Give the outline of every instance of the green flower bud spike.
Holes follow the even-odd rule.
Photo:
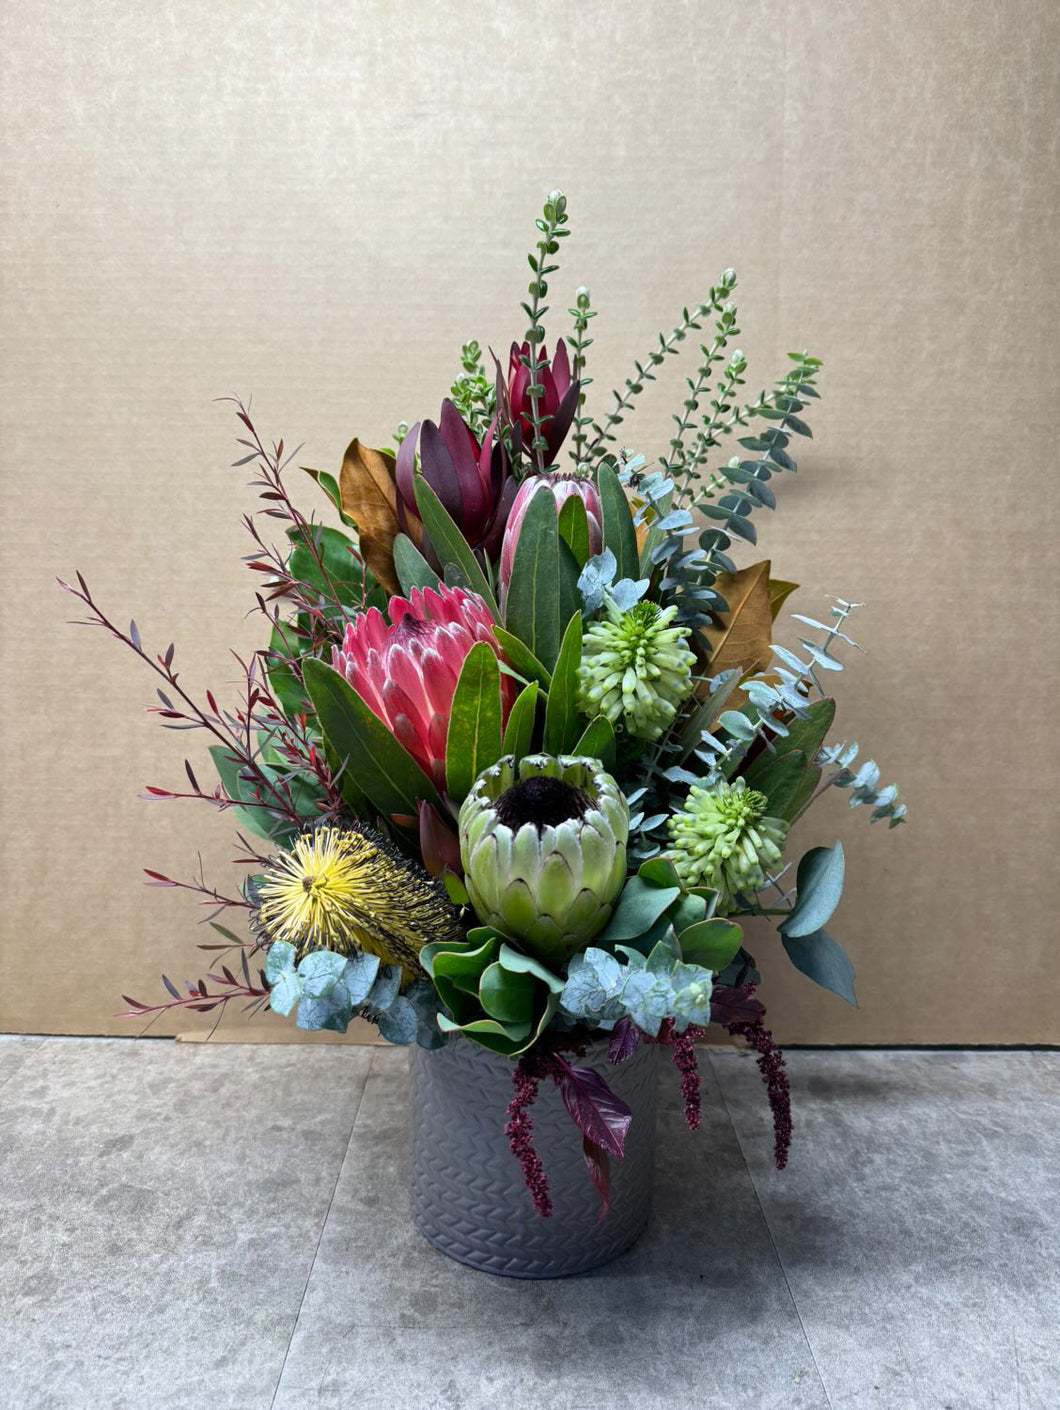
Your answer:
[[[785,821],[765,815],[768,801],[764,794],[747,788],[744,778],[731,784],[721,780],[710,789],[693,785],[683,808],[670,818],[668,826],[673,845],[668,854],[681,881],[687,886],[705,886],[718,891],[717,914],[724,915],[733,908],[737,891],[750,895],[766,884],[765,869],[780,863],[788,826]]]
[[[481,774],[461,807],[459,818],[461,857],[468,892],[480,922],[514,939],[525,950],[555,967],[583,949],[607,922],[626,879],[628,806],[617,784],[594,759],[543,755],[524,756],[516,765],[511,755]]]
[[[649,741],[658,739],[673,722],[679,707],[692,690],[691,672],[696,658],[687,645],[689,628],[669,626],[678,609],[674,605],[663,610],[650,601],[639,602],[630,610],[622,613],[610,598],[605,603],[605,615],[585,633],[578,683],[578,708],[589,716],[603,714],[615,725],[622,724],[631,736]]]

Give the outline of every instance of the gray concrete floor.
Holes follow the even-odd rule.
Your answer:
[[[1060,1199],[1060,1053],[797,1052],[790,1054],[797,1140],[787,1173],[771,1170],[769,1116],[752,1060],[718,1052],[704,1062],[704,1123],[697,1136],[683,1130],[673,1069],[665,1068],[655,1211],[642,1243],[606,1270],[567,1281],[535,1284],[492,1278],[448,1261],[418,1236],[406,1215],[406,1055],[398,1050],[178,1045],[154,1040],[1,1039],[0,1404],[6,1407],[309,1407],[568,1410],[662,1407],[854,1407],[1051,1410],[1060,1405]]]

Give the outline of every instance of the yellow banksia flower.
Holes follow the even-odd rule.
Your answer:
[[[420,971],[419,950],[430,941],[464,939],[457,913],[444,890],[417,865],[370,828],[359,826],[345,827],[323,826],[302,835],[285,851],[273,858],[265,869],[256,892],[258,926],[268,942],[283,941],[294,945],[298,960],[311,951],[323,948],[343,955],[361,951],[377,955],[385,964],[401,965],[408,979]]]

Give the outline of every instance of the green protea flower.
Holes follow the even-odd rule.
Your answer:
[[[764,815],[769,802],[764,794],[748,789],[742,777],[731,784],[723,780],[709,788],[692,785],[684,807],[669,819],[668,828],[674,844],[668,854],[681,880],[688,886],[705,886],[719,891],[717,914],[723,914],[732,909],[736,892],[753,893],[766,883],[765,869],[780,862],[788,825],[784,820]]]
[[[625,881],[628,806],[614,779],[590,758],[531,755],[516,763],[511,755],[480,775],[460,809],[459,826],[462,861],[468,893],[481,922],[520,942],[526,950],[553,964],[568,960],[604,927]]]
[[[674,720],[679,707],[692,690],[691,671],[696,658],[687,645],[689,628],[669,626],[677,610],[676,605],[661,610],[657,604],[643,600],[624,613],[608,598],[604,616],[585,633],[578,683],[578,708],[588,715],[604,714],[614,725],[621,722],[631,736],[656,741]]]

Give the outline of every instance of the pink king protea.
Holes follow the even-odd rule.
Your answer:
[[[481,596],[441,584],[435,589],[412,589],[408,599],[392,597],[388,605],[390,626],[377,608],[370,608],[347,625],[342,647],[333,649],[332,664],[426,772],[441,792],[445,789],[445,749],[452,702],[462,664],[475,642],[485,641],[501,660],[501,652],[493,634],[494,620]],[[515,693],[512,678],[501,673],[502,718],[506,721]]]

